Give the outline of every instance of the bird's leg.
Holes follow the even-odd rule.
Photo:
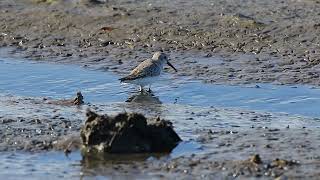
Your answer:
[[[151,84],[149,84],[148,94],[149,93],[153,92],[151,90]]]
[[[139,91],[142,93],[143,93],[143,86],[140,85]]]

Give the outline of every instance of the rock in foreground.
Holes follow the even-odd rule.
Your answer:
[[[113,117],[105,115],[99,115],[89,110],[87,113],[87,119],[81,131],[81,136],[83,147],[87,151],[93,151],[113,153],[134,153],[157,152],[170,152],[181,140],[180,138],[173,129],[171,122],[159,119],[151,120],[147,120],[143,115],[135,113],[121,113]]]

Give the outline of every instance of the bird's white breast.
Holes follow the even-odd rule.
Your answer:
[[[159,76],[153,76],[149,77],[139,78],[134,80],[126,81],[127,83],[134,84],[142,86],[150,85],[155,82],[159,80]]]

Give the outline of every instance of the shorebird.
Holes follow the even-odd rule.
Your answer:
[[[155,82],[157,80],[163,69],[164,64],[166,63],[171,67],[177,72],[177,70],[168,60],[168,56],[164,53],[160,52],[156,52],[151,59],[148,59],[139,64],[135,69],[133,69],[129,75],[119,79],[121,82],[139,85],[140,87],[140,91],[143,92],[143,90],[144,86],[149,85],[149,92],[151,92],[151,84]]]

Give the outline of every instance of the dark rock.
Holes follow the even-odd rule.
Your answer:
[[[259,154],[256,154],[251,157],[250,158],[250,162],[257,164],[261,164],[262,162],[261,158],[260,158]]]
[[[171,122],[159,119],[153,120],[147,120],[142,114],[134,113],[121,113],[113,117],[105,115],[99,115],[89,110],[87,112],[87,120],[81,131],[81,137],[83,145],[83,149],[87,152],[93,151],[97,152],[120,153],[134,153],[157,152],[170,152],[178,143],[182,139],[174,132]]]

